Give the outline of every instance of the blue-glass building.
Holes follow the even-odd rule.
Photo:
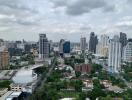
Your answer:
[[[63,53],[70,53],[70,41],[65,41],[63,44]]]

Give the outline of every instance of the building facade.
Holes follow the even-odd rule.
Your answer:
[[[39,57],[40,59],[44,59],[49,57],[49,44],[48,40],[46,36],[46,34],[40,34],[39,37]]]
[[[87,44],[86,43],[86,38],[85,37],[81,37],[80,42],[80,47],[82,52],[85,52]]]
[[[121,65],[121,45],[120,41],[119,36],[115,35],[113,38],[113,39],[110,40],[109,47],[109,54],[108,61],[109,71],[113,73],[118,73],[120,71]]]
[[[91,72],[91,70],[92,70],[90,65],[88,64],[79,64],[75,65],[75,71],[78,71],[85,74]]]
[[[65,41],[63,44],[63,53],[70,53],[70,41]]]
[[[62,54],[63,54],[63,45],[65,41],[64,39],[61,39],[59,45],[59,53]]]
[[[100,41],[99,41],[97,46],[96,47],[96,53],[101,55],[105,57],[108,57],[108,49],[109,41],[109,37],[108,36],[104,34],[105,35],[101,35]]]
[[[126,33],[120,32],[120,37],[121,49],[121,57],[123,57],[123,48],[126,46],[127,42],[127,37]]]
[[[128,43],[127,44],[124,48],[123,53],[123,61],[128,62],[132,62],[132,39],[128,39]]]
[[[94,32],[91,32],[90,36],[89,45],[89,51],[95,53],[96,53],[96,46],[98,43],[98,41],[97,37]]]
[[[10,59],[8,50],[4,48],[1,48],[0,53],[0,69],[5,69],[3,70],[8,69],[9,69],[9,59]]]

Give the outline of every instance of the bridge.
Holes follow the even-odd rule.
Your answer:
[[[22,69],[32,70],[39,67],[43,66],[45,64],[37,64],[33,65],[29,65],[21,68]]]

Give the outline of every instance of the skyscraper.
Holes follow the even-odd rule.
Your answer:
[[[127,37],[126,33],[120,32],[120,41],[122,46],[124,47],[127,43]]]
[[[101,55],[105,57],[109,56],[108,55],[108,51],[109,37],[107,35],[103,34],[104,35],[101,35],[100,41],[99,41],[97,46],[96,47],[96,53]]]
[[[62,54],[63,54],[63,45],[65,41],[64,39],[61,39],[59,45],[59,53]]]
[[[63,44],[63,53],[70,53],[70,41],[65,41]]]
[[[120,71],[121,65],[121,45],[120,41],[119,36],[115,35],[113,38],[113,39],[110,40],[109,47],[109,54],[108,61],[109,71],[114,73],[118,73]]]
[[[96,46],[98,42],[98,41],[97,37],[94,32],[91,32],[90,36],[89,45],[89,51],[95,53],[96,51]]]
[[[81,37],[80,42],[80,47],[82,52],[85,52],[87,44],[86,43],[86,38],[85,37]]]
[[[0,69],[9,69],[9,60],[10,56],[9,58],[9,53],[7,49],[4,47],[0,47]]]
[[[120,37],[121,49],[121,58],[123,55],[123,47],[126,46],[127,42],[127,35],[125,33],[121,32],[120,33]]]
[[[46,34],[40,34],[39,37],[39,57],[40,59],[44,59],[49,57],[49,44],[48,40],[46,36]]]
[[[123,53],[123,61],[128,62],[132,62],[132,39],[128,39],[128,43],[127,44],[124,48]]]

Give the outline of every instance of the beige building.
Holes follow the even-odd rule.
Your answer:
[[[108,57],[108,47],[107,46],[102,48],[101,49],[101,55],[105,56],[103,57]]]
[[[8,88],[0,88],[0,97],[4,95],[8,90]]]
[[[94,85],[93,87],[93,81],[91,80],[83,80],[83,85],[84,83],[85,87],[88,87],[93,89]]]
[[[108,57],[108,51],[109,37],[108,36],[104,34],[103,36],[102,34],[99,42],[96,47],[96,54],[100,54],[101,56]]]
[[[23,88],[21,85],[17,84],[11,84],[10,87],[11,91],[22,91],[22,87]]]
[[[4,48],[0,48],[0,69],[9,69],[9,54],[8,50]]]
[[[100,83],[104,85],[105,88],[110,88],[108,87],[112,86],[112,83],[108,80],[102,80]]]

